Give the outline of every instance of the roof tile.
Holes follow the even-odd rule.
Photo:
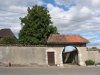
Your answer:
[[[55,34],[51,34],[48,39],[47,43],[57,43],[61,44],[70,43],[88,43],[90,42],[86,39],[79,35],[65,35]]]

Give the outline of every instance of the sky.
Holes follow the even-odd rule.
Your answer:
[[[46,7],[49,11],[49,15],[50,14],[52,18],[51,19],[53,23],[53,25],[57,27],[59,33],[62,34],[68,35],[71,34],[80,35],[88,39],[91,42],[88,45],[88,47],[96,46],[99,47],[100,45],[100,14],[100,0],[4,0],[0,0],[0,29],[6,28],[10,28],[18,38],[18,34],[21,28],[20,21],[19,17],[24,17],[27,13],[27,8],[37,4],[37,5],[41,5]]]
[[[64,52],[71,52],[77,50],[75,47],[71,46],[66,46],[64,50]]]

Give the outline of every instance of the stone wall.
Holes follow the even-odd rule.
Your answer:
[[[54,54],[55,60],[55,64],[58,66],[63,66],[62,57],[62,52],[64,48],[65,47],[15,47],[17,46],[6,47],[0,46],[0,63],[3,63],[8,64],[10,62],[12,64],[28,65],[34,65],[32,64],[43,65],[48,65],[48,57],[47,52],[54,52],[55,56]],[[94,60],[97,64],[98,63],[100,62],[100,53],[97,51],[87,51],[87,48],[85,47],[76,47],[78,50],[78,55],[79,63],[81,66],[85,66],[85,60],[90,59]]]
[[[48,49],[46,50],[47,52],[54,52],[55,53],[55,63],[57,66],[63,66],[63,61],[62,61],[62,51],[63,51],[64,47],[48,47]],[[87,52],[87,47],[76,47],[78,51],[78,60],[79,60],[79,64],[80,66],[87,66],[85,65],[85,62],[88,59],[88,52]],[[46,60],[47,61],[47,60]],[[48,63],[48,62],[47,63]]]
[[[85,62],[88,58],[88,56],[87,47],[75,47],[78,49],[78,53],[79,65],[84,66],[86,65]]]
[[[97,51],[88,51],[88,59],[92,59],[93,60],[97,63],[100,63],[100,53]]]
[[[48,52],[54,52],[55,54],[55,64],[58,66],[63,66],[62,57],[62,52],[64,48],[65,47],[47,47],[49,48],[45,51]],[[48,59],[46,60],[47,62],[48,64]]]
[[[9,62],[13,64],[28,65],[37,64],[42,65],[46,65],[46,57],[45,53],[46,51],[46,47],[0,47],[0,62],[3,63],[8,64]]]

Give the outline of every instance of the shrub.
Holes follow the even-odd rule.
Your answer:
[[[94,65],[95,63],[93,60],[89,59],[90,60],[86,60],[85,63],[87,65]]]
[[[17,39],[14,37],[9,36],[5,36],[5,37],[0,38],[0,44],[7,45],[8,45],[11,44],[9,45],[16,44],[17,43]]]
[[[99,52],[100,54],[100,49],[98,50]]]

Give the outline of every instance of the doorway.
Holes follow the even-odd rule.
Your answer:
[[[52,66],[55,65],[55,56],[54,58],[55,53],[53,52],[47,52],[48,60],[48,65]]]
[[[78,64],[78,51],[76,47],[72,46],[66,46],[63,50],[62,54],[63,64]]]

